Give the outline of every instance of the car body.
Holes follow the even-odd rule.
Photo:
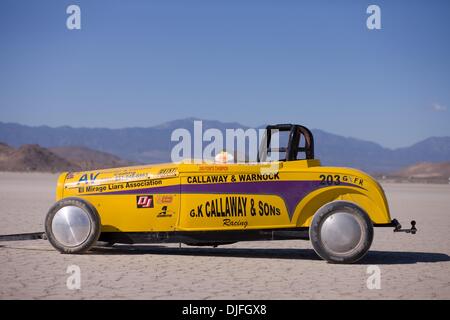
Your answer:
[[[57,184],[56,197],[57,203],[50,210],[46,220],[46,232],[53,245],[62,252],[75,253],[87,250],[98,240],[114,243],[182,242],[191,245],[218,245],[247,240],[311,239],[314,247],[321,257],[332,262],[353,262],[359,260],[367,251],[372,241],[374,226],[399,226],[391,218],[386,197],[380,184],[368,174],[351,168],[321,166],[320,160],[314,158],[314,144],[311,132],[304,127],[296,125],[277,125],[268,127],[268,132],[274,128],[291,132],[288,148],[279,148],[286,153],[285,161],[244,163],[171,163],[79,172],[67,172],[60,175]],[[326,241],[332,248],[334,243],[340,243],[344,246],[334,248],[336,254],[323,253],[313,244],[318,241],[326,251]],[[319,211],[324,216],[316,231],[311,231]],[[365,246],[356,254],[341,254],[353,250],[365,241]],[[305,159],[296,159],[299,152],[306,153]],[[270,147],[270,132],[264,141]],[[298,145],[303,136],[304,146]],[[88,218],[80,217],[88,211]],[[344,240],[350,233],[352,240]],[[330,211],[335,215],[330,220]],[[74,235],[81,234],[77,241]],[[293,152],[292,145],[297,146]]]

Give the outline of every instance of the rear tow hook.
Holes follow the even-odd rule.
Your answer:
[[[402,227],[400,223],[395,219],[392,222],[394,223],[395,227],[393,231],[396,232],[403,232],[407,233],[416,234],[417,230],[415,226],[416,226],[416,221],[414,220],[411,221],[411,228],[409,229],[402,229]]]

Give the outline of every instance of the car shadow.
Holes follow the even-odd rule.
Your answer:
[[[442,253],[420,252],[394,251],[369,251],[366,255],[358,264],[375,264],[379,265],[400,264],[432,263],[439,262],[450,262],[450,256],[446,254]]]
[[[284,249],[272,248],[268,249],[256,248],[228,248],[194,247],[190,248],[186,247],[181,248],[150,245],[116,245],[108,248],[96,247],[90,250],[89,254],[101,254],[138,255],[150,254],[157,255],[203,256],[212,257],[254,258],[273,259],[302,260],[321,260],[321,258],[317,255],[313,249]],[[443,253],[415,252],[396,251],[369,251],[364,258],[357,262],[356,264],[366,265],[370,264],[385,265],[408,264],[422,263],[445,262],[450,261],[450,256]]]

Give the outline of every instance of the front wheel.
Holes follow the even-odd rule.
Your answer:
[[[332,263],[352,263],[361,259],[368,252],[373,240],[373,226],[369,217],[365,211],[353,203],[345,201],[335,201],[327,204],[320,208],[315,214],[312,221],[309,232],[312,245],[316,253],[325,260]]]
[[[62,253],[70,253],[74,254],[84,252],[90,249],[97,241],[100,235],[101,229],[100,218],[95,208],[90,203],[78,198],[65,198],[54,204],[50,209],[46,217],[45,224],[45,229],[47,237],[52,246]]]

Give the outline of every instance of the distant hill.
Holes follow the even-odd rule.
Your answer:
[[[54,128],[46,126],[33,127],[10,123],[0,123],[0,140],[5,142],[15,147],[25,144],[32,143],[47,147],[81,146],[115,155],[121,158],[141,163],[154,163],[170,161],[170,151],[177,142],[171,142],[171,133],[178,128],[185,128],[193,134],[193,117],[169,122],[156,126],[145,128],[128,128],[120,129],[60,127]],[[404,167],[420,162],[439,162],[450,161],[450,137],[431,137],[406,148],[392,149],[385,148],[373,142],[331,134],[322,130],[313,130],[315,139],[316,157],[320,159],[324,165],[344,166],[353,167],[372,173],[391,173],[399,170]],[[210,128],[217,128],[223,132],[228,128],[249,128],[236,123],[224,123],[219,121],[203,120],[203,130]]]
[[[14,150],[14,148],[13,148],[8,145],[4,143],[0,142],[0,161],[2,161],[8,154]]]
[[[127,166],[137,164],[134,162],[123,160],[116,156],[106,153],[97,151],[84,147],[59,147],[48,149],[35,144],[31,145],[29,144],[23,145],[16,149],[4,143],[0,143],[0,171],[26,171],[49,172],[75,171]]]
[[[54,172],[74,170],[80,169],[80,168],[66,160],[56,155],[45,148],[43,148],[38,145],[24,145],[17,149],[15,149],[5,144],[0,144],[0,171],[33,171]]]
[[[114,155],[107,153],[90,149],[86,147],[54,147],[49,149],[50,151],[58,156],[79,167],[83,170],[90,170],[102,168],[109,168],[129,166],[137,164],[138,163],[132,161],[124,160]]]
[[[407,178],[423,179],[436,178],[441,178],[447,180],[450,178],[450,162],[432,163],[425,162],[421,163],[407,167],[393,174],[393,176],[397,176]]]

